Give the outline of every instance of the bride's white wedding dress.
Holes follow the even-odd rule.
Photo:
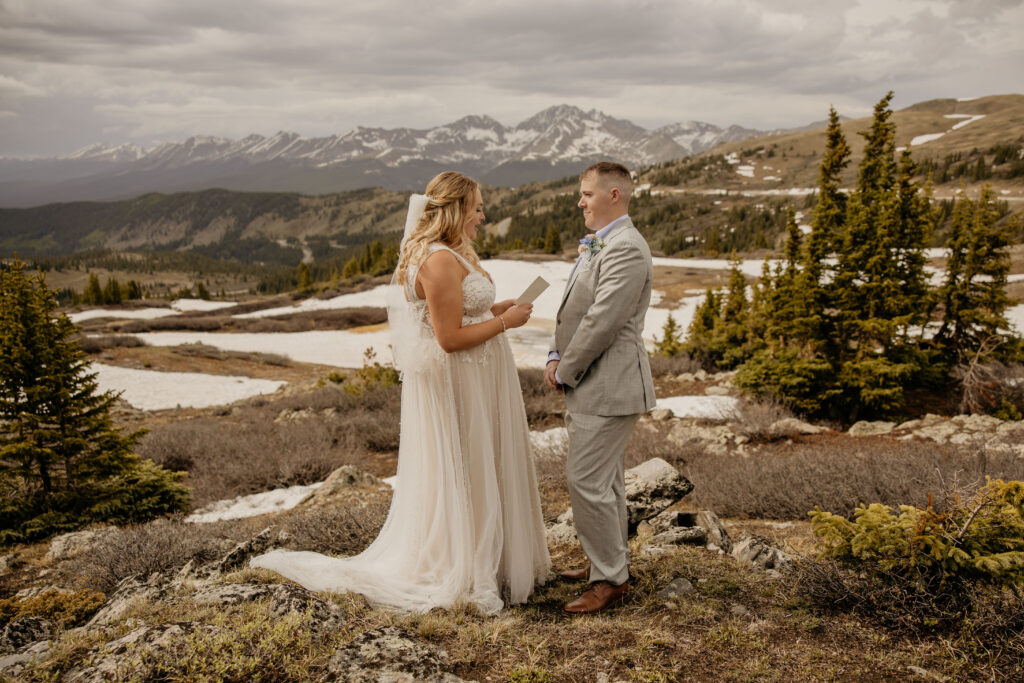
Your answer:
[[[373,603],[415,613],[465,600],[487,613],[496,613],[507,603],[524,603],[537,583],[546,579],[550,565],[521,390],[511,350],[503,333],[471,349],[446,354],[434,340],[426,304],[412,293],[410,308],[417,325],[422,357],[417,363],[417,371],[403,374],[400,444],[396,487],[389,514],[377,538],[361,555],[337,559],[316,553],[276,550],[253,559],[252,566],[271,569],[313,591],[360,592]],[[469,272],[462,282],[464,326],[490,319],[496,291],[492,282],[452,250]],[[414,284],[417,272],[410,268],[408,280]],[[435,243],[430,252],[448,248]]]

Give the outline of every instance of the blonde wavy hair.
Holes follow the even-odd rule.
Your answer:
[[[429,198],[422,216],[410,235],[402,245],[396,272],[398,282],[405,286],[409,268],[422,262],[428,256],[430,244],[439,243],[452,249],[480,271],[479,259],[471,243],[465,237],[464,226],[467,218],[474,209],[475,193],[479,186],[475,181],[457,172],[445,171],[434,177],[427,186],[425,193]]]

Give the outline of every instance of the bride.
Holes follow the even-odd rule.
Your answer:
[[[513,358],[504,331],[525,324],[533,308],[510,300],[494,303],[495,287],[471,246],[484,216],[479,185],[457,172],[444,172],[432,179],[423,195],[412,195],[398,264],[387,301],[395,361],[402,374],[401,433],[395,491],[388,517],[377,538],[361,555],[335,559],[317,553],[276,550],[253,559],[251,565],[273,570],[314,591],[359,592],[374,603],[410,612],[421,612],[466,600],[491,615],[508,603],[524,603],[535,585],[546,579],[550,567],[522,395]]]

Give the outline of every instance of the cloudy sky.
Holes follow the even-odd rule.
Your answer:
[[[888,89],[896,90],[896,109],[927,99],[1024,92],[1024,0],[313,0],[0,0],[0,155],[41,156],[64,154],[94,142],[151,144],[201,134],[235,138],[286,130],[313,137],[347,132],[357,125],[424,128],[450,122],[468,114],[487,114],[510,126],[549,106],[565,102],[651,127],[692,119],[761,128],[798,126],[824,118],[831,103],[847,116],[863,116]]]

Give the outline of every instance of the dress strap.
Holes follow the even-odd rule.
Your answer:
[[[477,269],[471,264],[460,254],[446,245],[434,242],[429,246],[429,253],[431,254],[441,250],[447,251],[454,255],[462,265],[466,267],[471,272]]]

